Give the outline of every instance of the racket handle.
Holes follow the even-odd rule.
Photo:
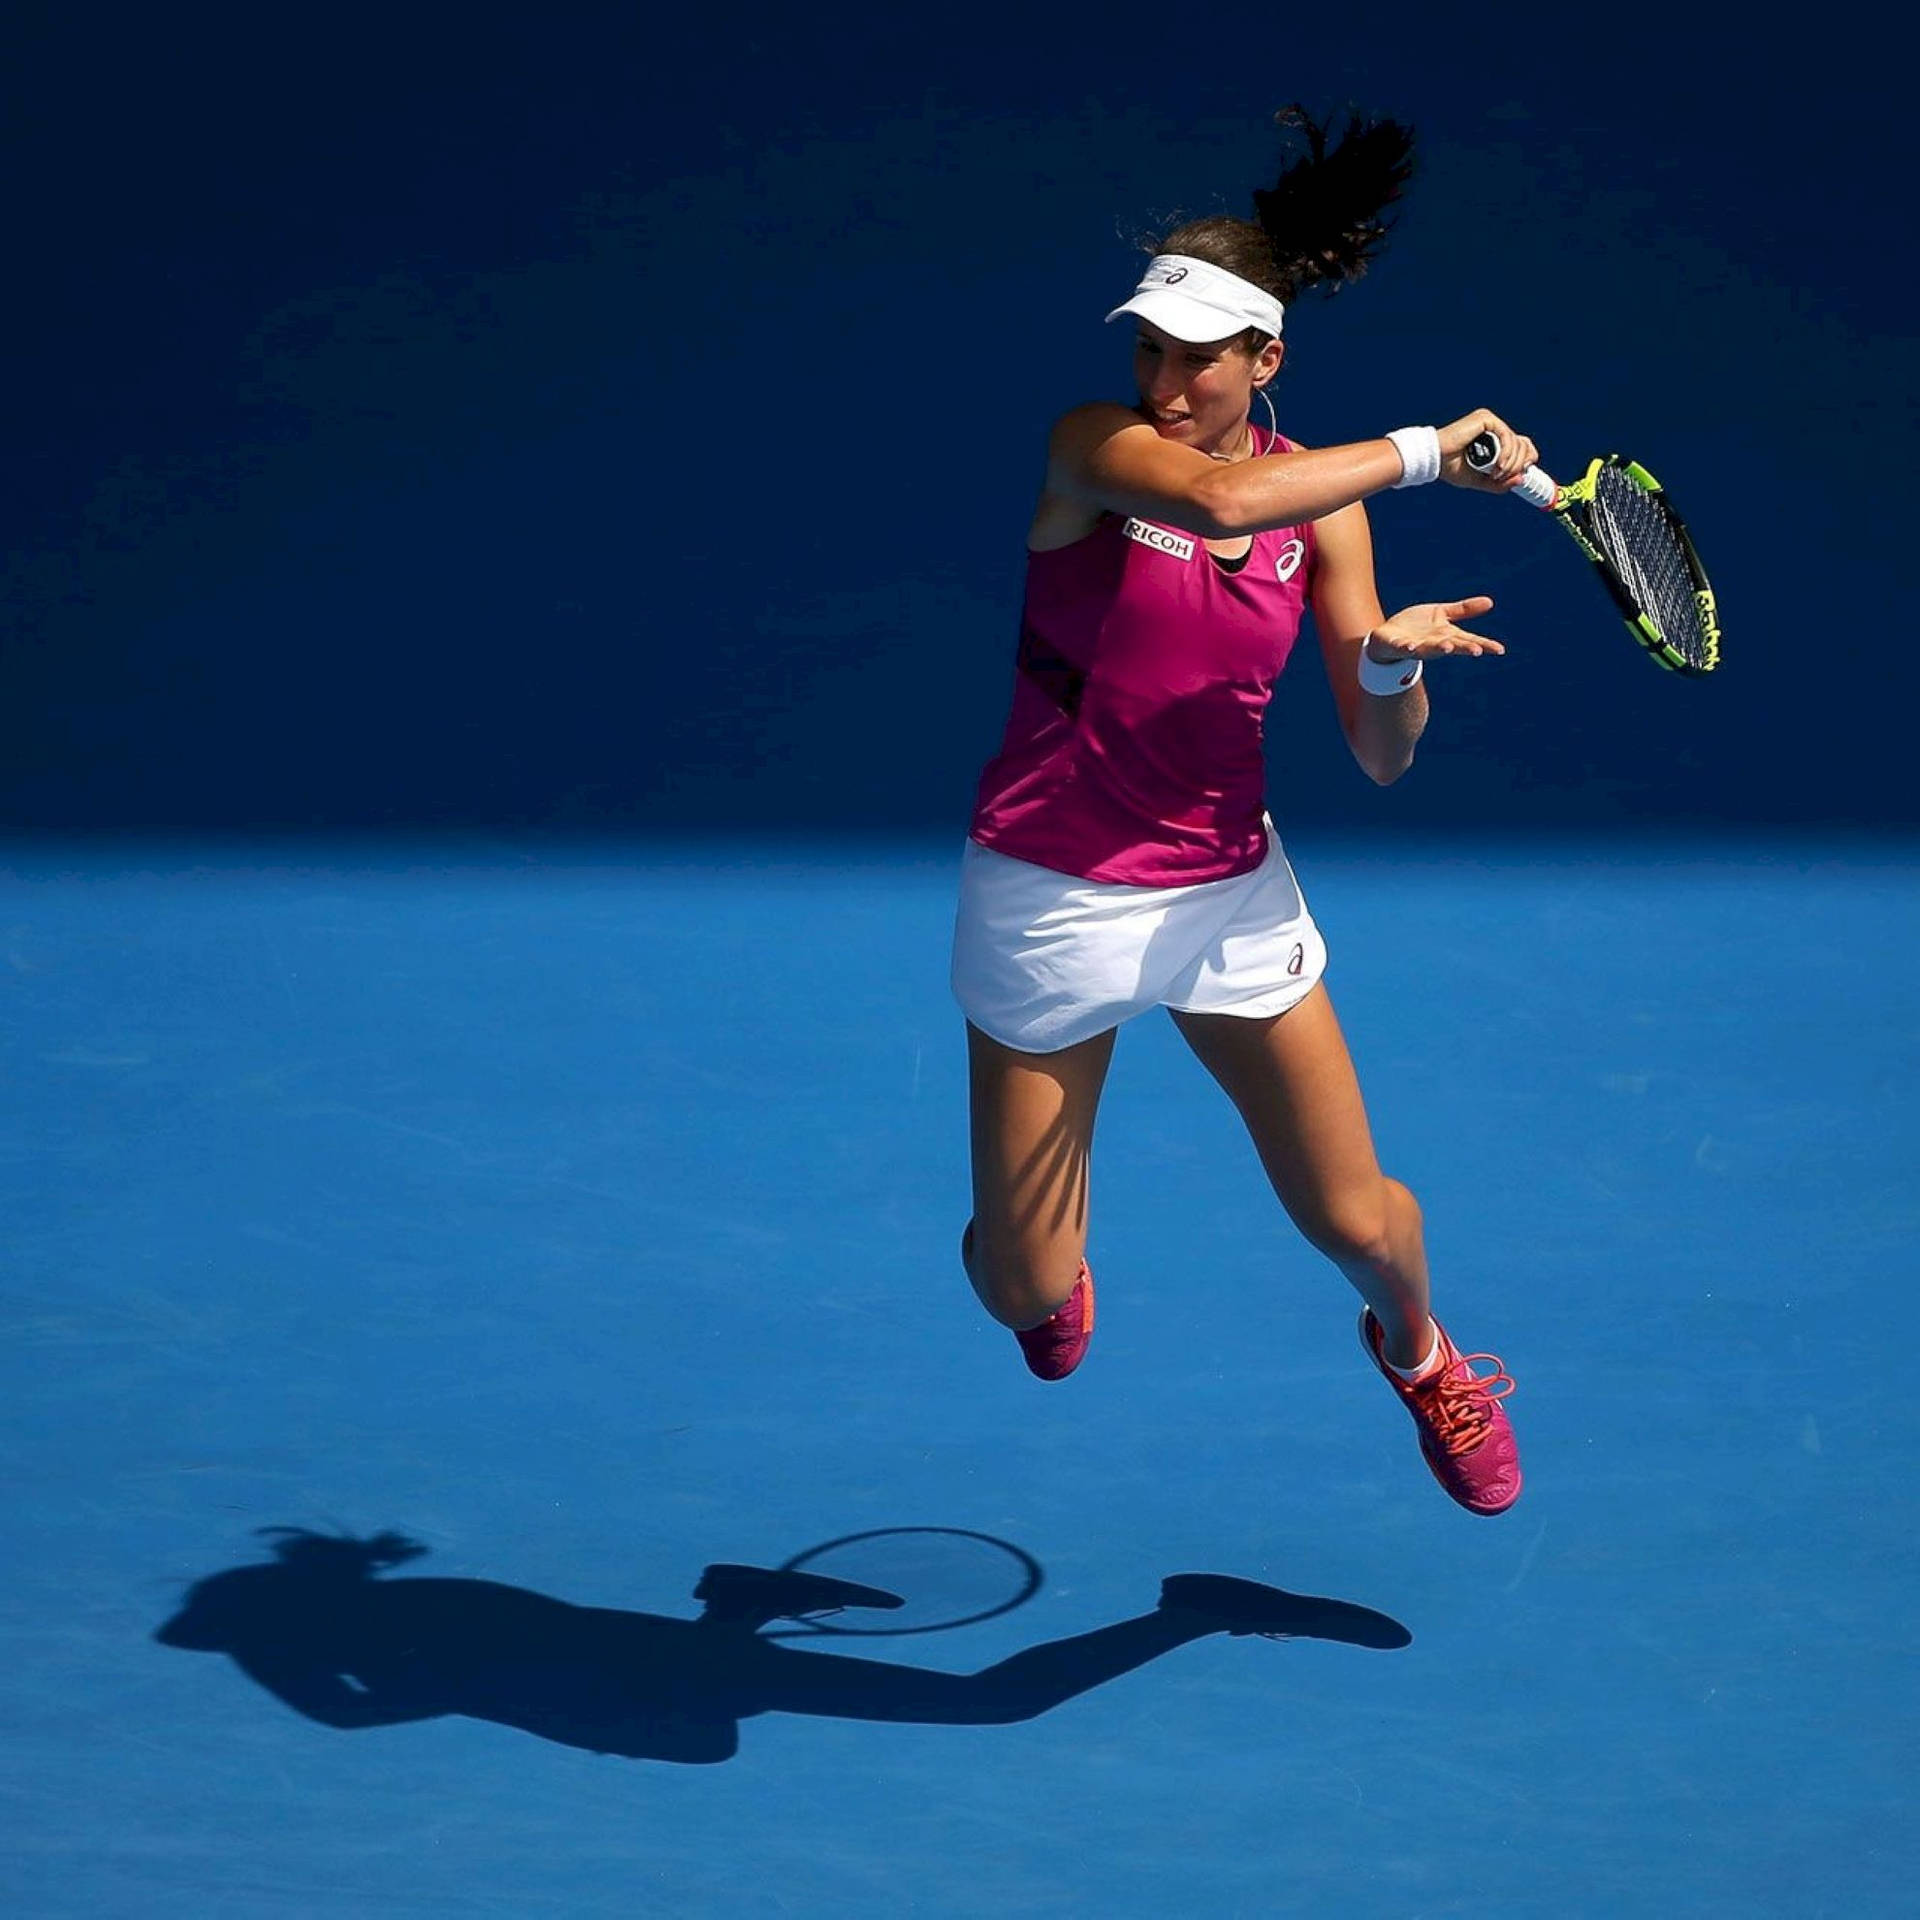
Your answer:
[[[1543,510],[1553,508],[1559,493],[1558,483],[1536,465],[1530,465],[1513,491],[1527,503]],[[1491,468],[1497,458],[1500,444],[1497,436],[1490,431],[1481,434],[1472,442],[1465,454],[1466,463],[1476,471],[1484,472]]]

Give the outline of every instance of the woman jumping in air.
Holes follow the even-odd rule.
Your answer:
[[[1352,1062],[1321,976],[1327,953],[1264,804],[1263,711],[1310,610],[1347,741],[1362,770],[1383,785],[1406,772],[1427,719],[1426,661],[1503,651],[1467,625],[1493,606],[1483,594],[1413,605],[1388,617],[1376,593],[1367,498],[1433,481],[1500,494],[1537,458],[1533,442],[1490,411],[1311,451],[1250,419],[1284,362],[1284,310],[1308,289],[1330,290],[1363,274],[1410,168],[1411,134],[1395,122],[1350,120],[1337,141],[1297,108],[1280,119],[1304,138],[1272,187],[1254,195],[1255,220],[1207,217],[1161,237],[1133,294],[1106,317],[1131,324],[1137,400],[1079,405],[1056,420],[1031,528],[1013,698],[1002,742],[981,776],[962,868],[951,978],[969,1029],[973,1202],[961,1258],[985,1309],[1014,1332],[1032,1372],[1058,1381],[1080,1364],[1094,1327],[1094,1285],[1086,1261],[1091,1138],[1118,1027],[1160,1005],[1240,1112],[1276,1194],[1298,1228],[1358,1289],[1364,1349],[1414,1419],[1426,1462],[1452,1498],[1479,1514],[1505,1511],[1522,1488],[1517,1446],[1501,1401],[1513,1384],[1493,1356],[1461,1353],[1433,1314],[1419,1207],[1407,1187],[1381,1173]],[[1485,474],[1466,466],[1466,448],[1491,429],[1501,452]]]

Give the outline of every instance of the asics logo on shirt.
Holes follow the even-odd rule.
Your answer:
[[[1183,561],[1191,560],[1195,550],[1194,539],[1134,518],[1129,518],[1122,529],[1127,538]]]
[[[1275,560],[1275,570],[1278,580],[1283,583],[1289,581],[1299,569],[1304,559],[1305,552],[1304,541],[1290,538],[1282,547]]]

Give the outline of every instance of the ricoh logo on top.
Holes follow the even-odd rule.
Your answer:
[[[1166,553],[1182,561],[1190,561],[1195,551],[1195,543],[1193,539],[1175,532],[1143,521],[1137,518],[1130,518],[1125,522],[1123,530],[1126,537],[1152,549]]]

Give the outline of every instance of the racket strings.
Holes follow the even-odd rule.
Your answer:
[[[1605,467],[1597,474],[1589,512],[1593,537],[1664,641],[1692,666],[1703,667],[1712,664],[1713,643],[1697,597],[1694,574],[1682,539],[1662,501],[1615,468]]]

